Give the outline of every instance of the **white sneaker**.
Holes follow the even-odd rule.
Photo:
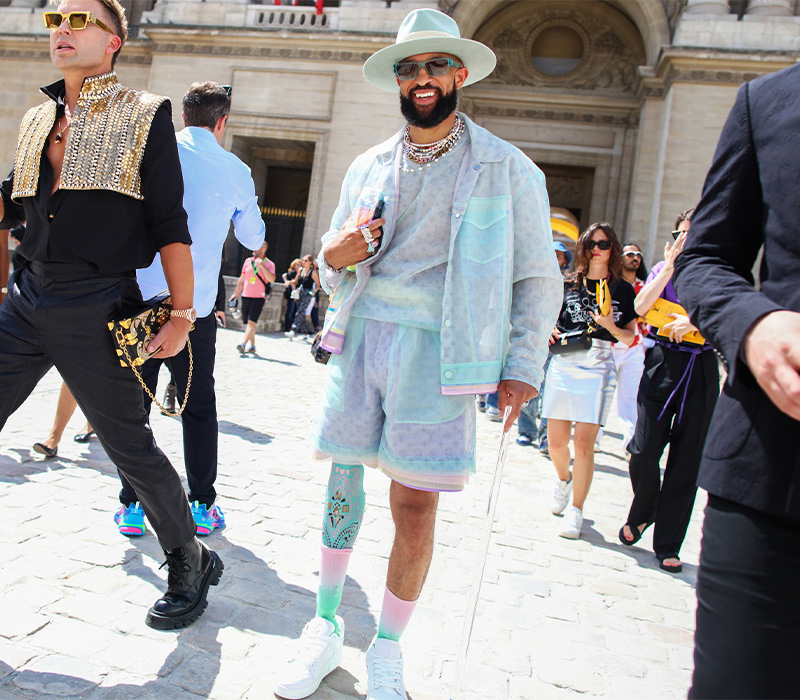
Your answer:
[[[284,332],[285,337],[292,339],[297,335],[295,331],[292,330]]]
[[[340,665],[343,647],[344,621],[337,615],[336,620],[339,627],[338,634],[333,623],[321,617],[315,617],[305,625],[301,637],[297,640],[293,657],[287,660],[278,672],[274,690],[275,695],[290,700],[299,700],[314,694],[323,679]]]
[[[565,481],[559,480],[556,485],[553,495],[551,510],[553,514],[557,515],[563,512],[569,502],[572,492],[572,488],[573,482],[571,476],[569,481]]]
[[[489,420],[493,422],[498,422],[502,421],[502,417],[499,411],[499,408],[495,406],[491,406],[487,405],[486,410],[486,415]]]
[[[399,642],[375,637],[366,655],[366,659],[368,675],[368,692],[365,700],[407,700],[407,695],[404,687],[402,650]]]
[[[562,529],[559,533],[559,536],[570,539],[577,539],[580,537],[583,520],[582,511],[573,505],[567,510],[564,516]]]

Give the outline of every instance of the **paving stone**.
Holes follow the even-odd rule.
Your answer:
[[[81,659],[68,657],[58,654],[53,654],[35,660],[22,669],[13,679],[13,684],[19,688],[36,694],[40,697],[83,697],[101,682],[105,674],[104,670]]]
[[[604,691],[603,681],[600,674],[578,663],[568,663],[561,661],[555,661],[545,666],[536,668],[536,674],[541,681],[559,688],[569,689],[582,694],[601,695]]]

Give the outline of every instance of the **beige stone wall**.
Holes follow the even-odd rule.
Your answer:
[[[640,162],[655,155],[655,168],[649,171],[654,175],[649,218],[649,234],[645,243],[646,259],[652,263],[661,259],[665,242],[670,241],[676,217],[681,211],[695,205],[701,196],[703,183],[712,159],[721,130],[736,96],[737,86],[720,86],[685,83],[675,83],[671,87],[663,108],[663,121],[661,130],[653,129],[655,141],[639,154]],[[636,185],[643,209],[646,205],[647,186],[637,181]],[[639,218],[642,227],[648,224],[648,220]]]

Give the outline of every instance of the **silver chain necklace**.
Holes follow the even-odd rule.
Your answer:
[[[417,168],[407,168],[401,160],[401,169],[407,173],[420,172],[434,163],[454,149],[465,130],[465,122],[456,114],[456,121],[446,137],[436,142],[429,144],[416,144],[411,142],[409,134],[409,125],[406,125],[403,136],[403,153],[405,158],[423,167]]]

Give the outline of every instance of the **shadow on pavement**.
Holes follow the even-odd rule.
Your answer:
[[[586,528],[587,523],[594,524],[587,518],[584,522],[584,532],[581,537],[590,542],[592,546],[625,554],[635,560],[638,566],[642,568],[657,570],[666,576],[682,580],[694,587],[696,583],[698,565],[686,563],[682,561],[683,571],[677,575],[661,570],[654,552],[650,549],[644,549],[641,545],[645,538],[633,545],[624,545],[617,540],[609,541],[598,531],[591,527]]]
[[[225,420],[218,420],[218,426],[219,432],[224,434],[238,437],[248,442],[255,444],[267,445],[272,442],[273,436],[243,425]]]

